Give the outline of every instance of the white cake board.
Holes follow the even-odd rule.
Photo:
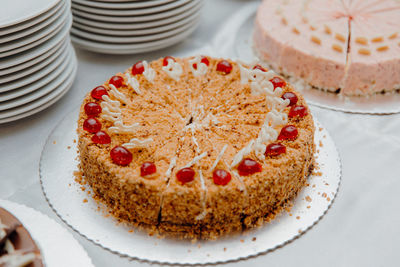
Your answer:
[[[5,200],[0,200],[0,206],[8,211],[18,219],[28,231],[38,246],[40,250],[46,267],[66,267],[77,266],[94,267],[86,252],[67,230],[45,215],[33,209],[20,204],[15,203]]]
[[[133,228],[120,224],[111,216],[106,216],[98,210],[98,204],[85,192],[81,190],[82,186],[74,181],[74,173],[77,169],[77,136],[76,131],[79,107],[73,112],[67,115],[56,127],[50,135],[43,150],[40,165],[40,173],[42,188],[47,200],[52,208],[63,221],[80,234],[96,244],[119,255],[150,262],[168,264],[207,264],[228,262],[244,259],[271,251],[293,240],[309,229],[320,220],[330,207],[337,193],[341,177],[341,164],[338,152],[328,132],[316,121],[315,142],[317,146],[316,160],[321,176],[315,175],[309,177],[309,186],[305,187],[299,194],[290,213],[285,212],[281,214],[273,221],[260,228],[248,231],[243,234],[219,239],[215,241],[199,241],[195,243],[188,241],[168,238],[160,239],[137,230],[130,232]]]

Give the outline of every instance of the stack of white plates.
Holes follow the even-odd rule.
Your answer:
[[[96,52],[115,54],[131,54],[152,51],[173,45],[183,40],[191,34],[195,29],[199,22],[201,9],[203,0],[150,0],[146,1],[130,0],[72,0],[73,26],[71,30],[71,36],[74,43],[78,46]]]
[[[74,51],[69,38],[69,32],[72,22],[69,0],[2,0],[0,12],[0,123],[16,120],[36,113],[46,108],[58,100],[70,89],[76,73],[77,63]]]

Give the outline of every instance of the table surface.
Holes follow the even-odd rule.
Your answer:
[[[342,157],[343,169],[342,184],[335,202],[329,211],[319,223],[295,241],[270,253],[247,260],[228,264],[231,266],[400,266],[400,215],[399,211],[400,197],[399,189],[400,185],[400,115],[391,115],[379,116],[350,114],[312,107],[312,112],[329,131],[336,143]],[[103,55],[77,50],[79,64],[77,77],[71,91],[53,106],[33,116],[16,122],[0,125],[0,198],[6,199],[32,207],[50,216],[68,229],[87,251],[95,266],[150,266],[150,264],[119,257],[93,244],[63,224],[47,204],[40,187],[38,170],[40,155],[46,139],[52,129],[68,112],[78,107],[86,93],[112,75],[127,68],[133,63],[140,59],[152,60],[165,55],[188,55],[200,48],[208,40],[214,39],[225,18],[229,18],[234,12],[250,2],[245,0],[207,0],[205,5],[201,24],[194,34],[184,42],[171,48],[160,51],[138,55],[122,56]]]

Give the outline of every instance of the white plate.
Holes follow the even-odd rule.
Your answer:
[[[0,68],[2,71],[11,67],[24,63],[42,55],[46,53],[50,50],[58,45],[66,39],[69,33],[69,30],[59,32],[53,37],[39,46],[23,52],[6,58],[2,58],[1,61]]]
[[[193,27],[199,23],[199,18],[175,29],[165,32],[151,35],[141,36],[128,37],[128,36],[123,37],[113,36],[108,36],[96,34],[85,31],[80,30],[76,28],[71,28],[71,33],[82,38],[95,41],[108,43],[123,44],[131,44],[149,42],[157,40],[164,39],[169,37],[178,35],[178,34],[187,30]]]
[[[95,27],[85,25],[78,22],[74,20],[72,27],[81,30],[86,31],[100,35],[123,36],[136,36],[149,35],[164,32],[180,27],[187,24],[194,20],[199,18],[200,13],[196,13],[174,23],[158,27],[145,29],[129,30],[119,30],[113,29],[113,30]]]
[[[52,62],[46,66],[42,69],[32,74],[22,78],[16,81],[9,82],[0,86],[0,94],[7,92],[11,92],[19,91],[26,88],[36,88],[35,84],[43,84],[46,80],[47,82],[50,78],[54,78],[55,72],[57,72],[59,65],[66,63],[65,59],[70,49],[66,49],[62,55],[56,60]]]
[[[66,42],[62,44],[62,46],[57,50],[53,51],[53,53],[43,60],[35,64],[30,67],[23,69],[21,71],[10,73],[12,74],[2,75],[0,73],[0,87],[1,89],[1,84],[9,82],[16,82],[18,78],[19,79],[27,76],[40,70],[44,68],[56,59],[61,53],[61,52],[65,51],[67,47],[67,43]],[[1,96],[1,91],[0,94]]]
[[[43,29],[38,33],[34,33],[29,36],[16,40],[6,43],[0,45],[0,58],[8,56],[17,54],[32,48],[37,47],[41,44],[57,34],[58,32],[67,31],[69,30],[72,24],[72,16],[70,13],[66,13],[61,16],[63,17],[58,18],[54,24],[48,26]]]
[[[16,72],[21,71],[32,66],[36,64],[38,64],[44,60],[49,57],[58,50],[61,46],[65,45],[69,39],[67,36],[63,41],[59,43],[55,46],[51,48],[44,53],[23,63],[7,68],[3,69],[0,69],[0,76],[12,74]]]
[[[39,247],[46,266],[47,267],[64,267],[77,266],[94,267],[86,252],[83,248],[73,237],[68,231],[52,219],[38,211],[20,204],[15,203],[5,200],[0,200],[0,206],[7,210],[19,220],[28,231]]]
[[[118,16],[110,16],[98,15],[85,12],[77,10],[72,5],[72,11],[73,15],[75,15],[89,19],[101,21],[105,22],[109,22],[120,23],[118,22],[127,23],[134,23],[139,22],[159,20],[165,18],[171,17],[186,12],[202,2],[202,0],[193,0],[187,4],[172,10],[168,10],[168,11],[156,14],[147,15],[141,16],[124,16],[126,17]]]
[[[64,90],[44,104],[29,110],[25,112],[18,115],[12,116],[2,119],[0,119],[0,124],[15,121],[35,114],[49,107],[55,103],[59,100],[71,89],[76,73],[76,68],[75,70],[71,75],[70,80],[69,78],[63,86],[65,87]]]
[[[128,54],[141,53],[153,51],[168,47],[180,42],[190,35],[197,27],[197,24],[191,28],[186,31],[179,34],[175,36],[161,40],[146,43],[130,45],[120,45],[101,43],[82,39],[71,34],[71,39],[76,46],[92,51],[96,52],[112,54]]]
[[[352,113],[369,114],[391,114],[400,112],[400,92],[396,92],[384,94],[377,94],[372,96],[362,97],[348,97],[341,95],[312,88],[303,82],[299,82],[292,78],[288,78],[292,83],[302,94],[306,99],[309,104],[320,107],[333,110]],[[246,20],[238,27],[231,27],[229,30],[222,33],[221,39],[228,38],[229,35],[235,37],[232,41],[226,42],[225,50],[232,50],[228,47],[233,47],[235,56],[246,61],[251,61],[253,60],[262,61],[257,55],[253,48],[253,41],[252,37],[254,16],[255,18],[256,6],[250,12],[246,11],[246,12],[239,11],[238,14]],[[231,21],[233,24],[233,19],[227,22],[228,26]]]
[[[341,176],[341,167],[340,158],[335,146],[329,134],[325,129],[317,130],[315,134],[315,144],[322,142],[323,146],[318,148],[316,159],[322,175],[310,176],[309,185],[302,190],[296,198],[290,213],[286,212],[281,213],[276,219],[260,228],[245,232],[244,234],[224,237],[214,241],[199,241],[195,244],[189,240],[179,240],[171,238],[160,239],[136,229],[135,233],[128,233],[132,228],[122,224],[117,224],[115,219],[97,210],[98,205],[87,192],[82,191],[81,185],[75,182],[73,173],[77,170],[77,144],[73,140],[77,140],[76,127],[76,122],[78,118],[79,106],[74,112],[70,113],[58,124],[50,135],[43,150],[40,162],[40,176],[43,191],[49,204],[63,221],[83,236],[104,248],[121,255],[150,262],[170,264],[210,264],[234,261],[251,257],[274,250],[294,240],[318,222],[331,206],[339,187]],[[316,121],[316,129],[321,128],[320,124]],[[311,198],[312,202],[306,201],[306,195]]]
[[[168,25],[179,21],[184,18],[186,18],[192,15],[198,14],[201,9],[202,4],[194,7],[186,12],[174,16],[159,20],[147,22],[135,23],[123,23],[103,22],[84,18],[74,14],[74,22],[76,22],[93,27],[95,27],[113,30],[139,30],[151,28],[156,28],[160,27],[164,25]]]
[[[153,14],[161,13],[170,10],[178,8],[188,3],[193,0],[178,0],[167,4],[153,7],[145,8],[134,8],[130,9],[128,8],[116,9],[118,10],[108,8],[90,7],[73,2],[72,6],[74,9],[89,13],[94,14],[109,16],[137,16]]]
[[[58,97],[58,99],[63,95],[70,89],[76,74],[77,66],[77,62],[74,52],[73,57],[72,70],[69,74],[66,80],[62,81],[59,81],[60,86],[56,88],[48,94],[32,102],[19,107],[4,111],[0,111],[0,123],[9,121],[10,117],[15,118],[17,115],[24,114],[40,107],[46,104],[54,99]]]
[[[36,80],[26,85],[15,90],[8,91],[0,94],[0,111],[12,108],[32,101],[49,92],[59,85],[54,81],[61,81],[67,76],[72,66],[68,66],[73,62],[71,58],[72,54],[70,44],[67,49],[55,60],[49,65],[49,68],[39,71],[41,75],[45,76],[44,78]]]
[[[30,1],[22,0],[1,0],[2,7],[0,10],[0,28],[2,28],[23,22],[30,19],[40,15],[45,12],[54,7],[60,0],[33,0],[35,1],[29,0]]]
[[[38,31],[55,22],[57,18],[58,18],[63,14],[65,13],[69,2],[65,3],[63,1],[51,10],[53,11],[54,9],[55,13],[47,19],[34,25],[35,26],[28,27],[19,31],[7,34],[0,34],[0,44],[10,42],[14,40],[19,39],[34,33]]]
[[[10,26],[2,28],[0,28],[0,36],[6,35],[9,34],[16,32],[21,31],[30,27],[34,27],[37,24],[45,20],[54,15],[54,14],[60,7],[64,5],[64,0],[61,0],[58,4],[44,13],[36,17],[17,24]]]
[[[72,0],[73,3],[77,3],[83,5],[92,7],[110,9],[132,9],[145,8],[163,5],[165,5],[169,3],[175,1],[173,0],[160,0],[146,1],[136,0],[136,2],[131,1],[111,0],[92,1],[90,0]]]

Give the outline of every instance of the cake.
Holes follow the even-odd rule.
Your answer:
[[[395,0],[264,0],[258,9],[255,21],[253,37],[254,48],[258,56],[275,70],[285,76],[304,82],[313,87],[342,94],[346,96],[359,96],[372,95],[377,93],[394,91],[400,89],[400,2]]]
[[[239,63],[230,60],[199,56],[188,58],[174,58],[169,56],[152,62],[139,61],[123,73],[119,73],[87,94],[81,106],[77,130],[79,139],[78,144],[81,172],[84,179],[91,187],[95,197],[107,205],[112,215],[122,221],[167,235],[189,238],[214,239],[219,236],[262,225],[288,206],[299,191],[305,186],[314,161],[314,128],[313,119],[303,98],[282,77],[260,65]]]
[[[0,207],[0,266],[25,267],[43,267],[44,265],[41,258],[41,254],[39,248],[33,240],[28,231],[21,223],[19,220],[6,210]]]

